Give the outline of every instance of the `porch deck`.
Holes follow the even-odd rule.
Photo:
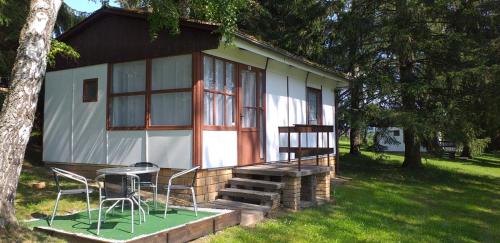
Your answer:
[[[278,176],[301,177],[313,175],[333,171],[333,167],[326,166],[310,165],[301,165],[301,169],[299,172],[297,164],[279,163],[266,163],[268,164],[254,165],[250,166],[238,167],[233,169],[233,173],[238,174],[249,174],[253,175],[274,176]]]

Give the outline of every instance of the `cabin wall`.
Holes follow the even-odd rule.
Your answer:
[[[104,64],[51,72],[47,73],[45,83],[44,132],[44,139],[43,160],[47,162],[55,162],[87,164],[118,165],[128,165],[142,161],[150,161],[156,163],[163,168],[187,169],[192,167],[192,130],[146,131],[106,131],[106,122],[107,64]],[[98,78],[98,101],[83,103],[82,98],[83,90],[83,79]]]
[[[275,61],[270,61],[266,72],[267,78],[266,88],[267,110],[266,124],[267,126],[267,161],[274,161],[287,160],[287,154],[278,152],[280,146],[287,146],[287,136],[282,133],[281,137],[278,131],[278,126],[292,126],[295,124],[307,124],[307,105],[306,101],[307,91],[306,87],[316,88],[322,90],[322,98],[323,108],[322,113],[323,125],[334,125],[335,104],[334,93],[335,86],[334,82],[313,74]],[[303,146],[316,146],[316,134],[302,134],[301,141]],[[320,136],[319,142],[320,146],[327,146],[327,135],[324,134]],[[297,146],[299,137],[295,134],[291,134],[291,146]],[[335,147],[334,133],[330,133],[329,141],[330,147]],[[287,77],[288,79],[288,97],[287,94]],[[292,159],[294,158],[292,153]]]
[[[286,136],[279,136],[278,127],[296,124],[306,124],[306,87],[312,87],[322,90],[323,112],[323,125],[334,125],[334,97],[335,81],[327,79],[305,71],[282,63],[265,57],[246,50],[233,47],[221,47],[217,49],[203,51],[208,54],[266,70],[266,160],[271,162],[274,161],[287,160],[287,155],[283,153],[279,154],[279,147],[281,143],[285,147],[287,141]],[[219,141],[219,137],[211,135],[216,134],[224,135],[224,131],[204,131],[203,140],[203,168],[213,168],[208,166],[214,165],[229,166],[237,164],[232,155],[227,158],[217,158],[206,156],[206,151],[215,150],[215,144]],[[315,146],[316,142],[315,135],[310,134],[308,135],[303,135],[302,140],[309,146]],[[330,133],[330,146],[335,147],[334,133]],[[326,134],[320,140],[320,145],[326,145]],[[292,145],[297,145],[297,137],[292,137]],[[236,143],[229,147],[237,152],[237,144]],[[287,76],[288,78],[289,95],[287,97]],[[237,141],[236,136],[233,141]],[[230,150],[225,149],[226,153]],[[209,133],[208,137],[204,136]],[[288,113],[288,105],[290,108]],[[233,153],[232,149],[229,153]]]
[[[398,142],[399,143],[392,143],[383,139],[379,140],[380,145],[384,146],[386,147],[386,151],[393,152],[404,152],[405,150],[404,137],[402,128],[394,127],[389,127],[388,129],[387,127],[388,134],[392,139]],[[422,152],[427,152],[426,148],[422,146],[420,148],[421,153]],[[399,130],[399,134],[400,135],[396,136],[395,132]],[[376,131],[382,129],[378,128],[375,128]]]

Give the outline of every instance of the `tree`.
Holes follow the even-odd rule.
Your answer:
[[[325,43],[327,39],[327,34],[331,31],[329,18],[333,10],[338,7],[335,2],[323,0],[298,0],[294,1],[282,0],[260,0],[251,2],[249,7],[245,8],[242,12],[238,22],[238,27],[244,31],[274,45],[289,51],[295,54],[303,56],[321,63]]]
[[[348,91],[349,96],[345,99],[341,100],[341,105],[347,113],[349,118],[350,132],[350,154],[355,155],[359,155],[362,142],[361,130],[367,127],[367,118],[365,110],[368,104],[372,103],[377,96],[371,83],[378,78],[376,60],[380,50],[379,43],[377,39],[377,30],[381,24],[376,15],[379,3],[373,1],[353,0],[344,2],[339,7],[331,19],[332,25],[332,30],[329,34],[323,59],[326,64],[346,73],[351,77],[351,81]]]
[[[0,115],[0,217],[2,225],[7,224],[16,224],[14,204],[15,194],[24,156],[25,147],[29,139],[34,117],[38,96],[47,65],[47,56],[49,52],[53,29],[62,0],[32,0],[30,6],[26,22],[20,34],[19,46],[12,72],[12,85],[4,103]]]

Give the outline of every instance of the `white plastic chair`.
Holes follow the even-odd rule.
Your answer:
[[[165,205],[164,218],[166,218],[168,209],[169,198],[171,189],[172,190],[191,190],[192,193],[193,205],[196,217],[197,215],[197,208],[196,197],[194,189],[194,182],[195,184],[197,170],[201,167],[199,166],[194,167],[194,168],[182,171],[175,174],[170,178],[168,184],[165,188],[167,191],[167,197]],[[193,179],[191,185],[178,185],[172,184],[173,180],[181,176],[192,172],[194,172]]]
[[[93,192],[93,190],[89,188],[88,183],[86,178],[80,175],[64,170],[57,168],[51,168],[54,174],[54,177],[58,193],[51,219],[49,223],[51,227],[57,210],[58,205],[61,195],[69,195],[82,194],[86,194],[87,206],[89,224],[91,223],[90,202],[89,198],[89,194]],[[85,189],[61,189],[60,182],[60,177],[62,177],[79,182],[85,185]]]

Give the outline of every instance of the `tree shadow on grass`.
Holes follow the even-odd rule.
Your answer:
[[[341,175],[351,177],[352,181],[345,185],[336,188],[336,205],[327,205],[290,214],[258,225],[252,229],[234,229],[221,236],[222,240],[228,236],[238,242],[280,242],[295,241],[299,242],[368,241],[439,242],[443,241],[458,242],[468,241],[497,242],[500,237],[500,216],[499,212],[500,198],[500,185],[499,178],[456,172],[427,164],[424,169],[414,171],[401,168],[401,161],[391,156],[384,160],[376,160],[364,154],[358,157],[347,155],[341,157]]]

